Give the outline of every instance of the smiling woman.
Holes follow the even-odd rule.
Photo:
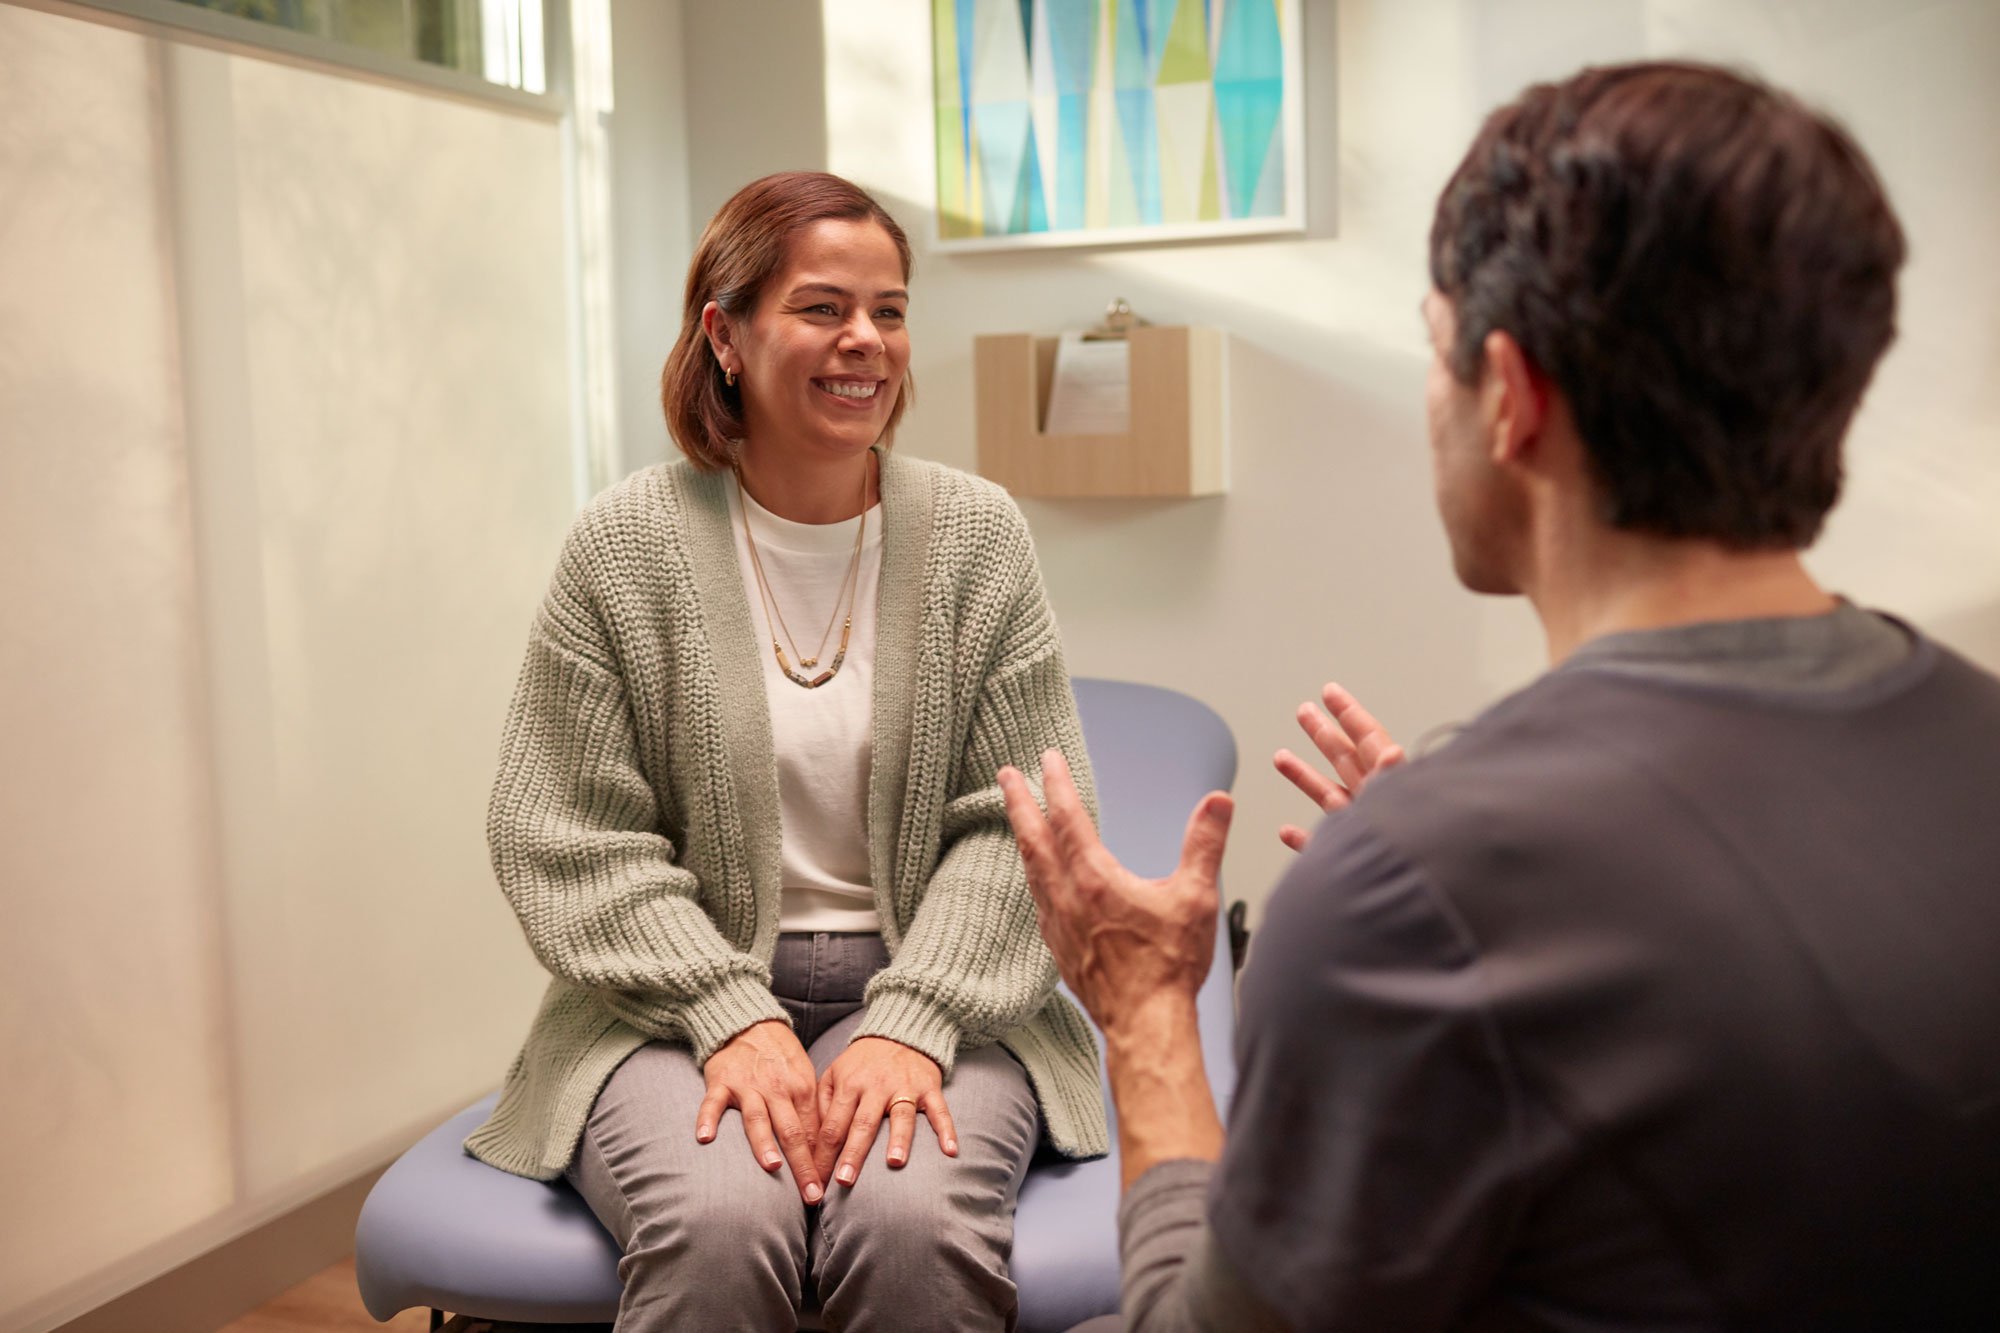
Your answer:
[[[710,221],[698,244],[684,291],[682,332],[662,374],[663,407],[677,443],[698,468],[733,467],[750,437],[751,413],[761,413],[763,430],[793,433],[817,417],[780,401],[785,391],[873,382],[878,392],[862,395],[873,409],[839,431],[846,441],[865,435],[861,448],[889,440],[914,395],[907,375],[910,247],[902,228],[863,190],[832,174],[797,172],[764,177],[736,193]],[[755,367],[746,364],[752,348],[772,361]]]
[[[868,195],[840,177],[794,172],[753,182],[727,203],[701,236],[684,293],[682,331],[663,374],[663,407],[686,461],[643,471],[598,498],[577,521],[534,629],[507,730],[488,826],[499,880],[552,984],[495,1112],[466,1145],[487,1163],[543,1180],[565,1175],[625,1249],[619,1331],[731,1326],[792,1330],[811,1282],[832,1324],[843,1328],[1010,1327],[1016,1302],[1007,1264],[1016,1192],[1038,1142],[1073,1158],[1107,1149],[1095,1047],[1078,1012],[1058,994],[996,781],[1003,765],[1035,772],[1046,749],[1065,751],[1088,801],[1089,775],[1067,671],[1024,521],[1004,492],[979,478],[888,452],[908,402],[910,249],[901,227]]]
[[[827,218],[804,226],[794,238],[788,263],[768,286],[772,294],[746,317],[730,318],[716,299],[706,302],[700,315],[711,352],[740,399],[745,430],[732,459],[754,493],[782,499],[774,511],[802,522],[827,522],[833,517],[801,511],[825,473],[849,469],[887,432],[901,412],[910,348],[906,324],[906,268],[894,238],[876,221]]]

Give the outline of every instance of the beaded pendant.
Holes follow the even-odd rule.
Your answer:
[[[809,678],[792,668],[782,647],[773,638],[772,647],[781,671],[789,680],[803,688],[815,689],[831,681],[841,668],[847,650],[851,623],[851,615],[843,624],[842,636],[839,647],[829,667],[815,676]],[[817,658],[802,660],[801,666],[809,669],[817,664]]]

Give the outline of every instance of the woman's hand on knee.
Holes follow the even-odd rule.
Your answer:
[[[707,1090],[697,1114],[697,1140],[705,1145],[714,1141],[723,1111],[732,1106],[738,1108],[751,1151],[768,1172],[788,1163],[803,1198],[811,1204],[822,1198],[825,1174],[816,1168],[813,1151],[820,1125],[814,1068],[790,1026],[774,1019],[752,1025],[715,1051],[703,1067]]]
[[[889,1134],[885,1157],[890,1168],[899,1168],[909,1161],[919,1111],[928,1119],[946,1156],[957,1156],[955,1129],[942,1090],[940,1066],[919,1051],[884,1037],[861,1037],[849,1045],[819,1080],[819,1131],[814,1165],[822,1178],[853,1186],[885,1117]]]

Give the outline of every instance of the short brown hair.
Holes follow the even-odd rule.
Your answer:
[[[710,471],[730,465],[733,442],[744,434],[740,391],[728,385],[702,326],[702,310],[711,299],[733,320],[745,321],[753,314],[764,287],[784,266],[794,234],[819,220],[874,221],[886,231],[899,252],[905,283],[909,278],[913,253],[903,229],[866,191],[839,176],[818,172],[788,172],[766,176],[742,188],[711,218],[696,247],[685,285],[682,329],[662,372],[662,403],[669,431],[680,448],[697,467]],[[882,437],[888,442],[914,394],[907,372]]]
[[[1876,364],[1895,335],[1895,276],[1906,254],[1901,229],[1865,156],[1841,127],[1760,81],[1708,65],[1659,62],[1589,69],[1561,83],[1535,86],[1490,116],[1440,197],[1429,244],[1432,283],[1453,305],[1458,326],[1447,364],[1463,383],[1481,375],[1485,335],[1504,330],[1565,395],[1589,454],[1606,521],[1616,528],[1718,540],[1736,549],[1798,549],[1812,542],[1841,490],[1841,441]]]

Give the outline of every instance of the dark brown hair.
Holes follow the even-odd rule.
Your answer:
[[[1430,240],[1431,281],[1457,314],[1448,366],[1462,383],[1478,380],[1487,333],[1504,330],[1565,395],[1590,456],[1605,520],[1617,528],[1719,540],[1737,549],[1797,549],[1812,542],[1841,489],[1841,441],[1876,364],[1895,335],[1895,276],[1906,254],[1902,233],[1870,165],[1847,132],[1782,92],[1724,69],[1692,63],[1643,63],[1586,70],[1562,83],[1535,86],[1490,116],[1440,197]]]
[[[784,268],[794,234],[820,220],[874,221],[887,232],[899,252],[904,282],[908,282],[913,254],[903,229],[865,190],[838,176],[818,172],[788,172],[766,176],[742,188],[711,218],[695,249],[684,292],[682,329],[662,372],[662,403],[669,431],[680,448],[696,466],[709,471],[729,465],[732,441],[744,435],[741,394],[727,383],[702,326],[702,310],[711,299],[733,320],[744,323],[752,316],[765,286]],[[907,371],[882,436],[886,444],[914,395]]]

